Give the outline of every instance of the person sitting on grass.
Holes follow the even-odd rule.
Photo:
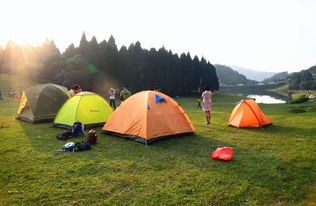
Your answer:
[[[8,92],[8,96],[11,97],[12,97],[17,94],[11,89],[13,88],[10,88]]]

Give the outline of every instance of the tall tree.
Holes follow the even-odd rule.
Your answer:
[[[87,52],[88,42],[86,38],[85,32],[83,32],[80,42],[79,47],[79,53],[83,56],[85,56]]]
[[[83,33],[78,48],[71,43],[62,55],[53,40],[46,40],[40,47],[25,46],[21,47],[10,41],[7,46],[3,51],[0,48],[0,64],[1,72],[21,73],[21,71],[30,74],[44,82],[55,82],[69,87],[73,84],[78,83],[86,90],[103,91],[105,87],[112,86],[122,86],[127,84],[134,92],[146,89],[151,89],[157,85],[165,92],[172,94],[190,94],[197,91],[201,85],[208,85],[213,89],[218,89],[218,83],[215,68],[202,57],[200,61],[196,55],[192,60],[190,53],[183,53],[180,57],[176,54],[173,54],[171,50],[167,51],[163,46],[158,51],[154,48],[148,50],[142,48],[140,42],[133,43],[127,48],[123,46],[118,50],[113,35],[108,40],[104,40],[99,43],[95,37],[87,41],[85,33]]]
[[[65,59],[73,57],[78,54],[75,47],[73,43],[69,45],[66,49],[64,53],[62,54],[64,58],[67,58]]]

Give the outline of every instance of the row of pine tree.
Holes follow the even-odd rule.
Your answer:
[[[163,92],[173,95],[186,95],[199,92],[201,88],[207,85],[213,90],[218,90],[218,80],[215,69],[212,64],[205,60],[202,56],[200,60],[196,55],[193,59],[189,53],[183,53],[179,56],[163,48],[157,50],[153,48],[149,50],[142,48],[139,42],[133,43],[127,48],[125,45],[118,49],[113,36],[98,43],[95,37],[88,41],[84,32],[78,48],[71,44],[62,54],[56,46],[54,42],[47,40],[40,46],[35,46],[27,45],[21,46],[9,41],[5,49],[0,47],[0,73],[9,73],[18,75],[22,75],[40,82],[50,82],[60,84],[69,88],[74,84],[80,84],[83,89],[97,92],[101,92],[110,87],[119,88],[126,85],[134,92],[150,89],[158,85]]]

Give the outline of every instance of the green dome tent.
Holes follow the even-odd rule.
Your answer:
[[[52,122],[54,119],[57,113],[60,108],[69,97],[68,90],[64,87],[59,85],[53,84],[39,84],[34,86],[33,86],[24,90],[21,99],[18,109],[16,117],[17,119],[26,121],[31,123],[35,123]]]
[[[104,125],[104,124],[112,113],[112,109],[104,98],[94,93],[90,92],[81,92],[72,97],[62,106],[57,115],[54,121],[54,127],[66,128],[70,129],[75,122],[81,122],[86,128],[90,128]]]

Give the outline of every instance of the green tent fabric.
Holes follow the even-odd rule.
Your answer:
[[[66,128],[70,129],[75,122],[81,122],[86,128],[90,128],[104,125],[104,124],[112,113],[112,109],[104,98],[94,93],[90,92],[81,92],[70,98],[62,107],[59,111],[54,121],[54,126],[62,128]]]
[[[32,123],[52,122],[60,108],[69,97],[68,91],[65,87],[55,84],[39,84],[26,89],[24,91],[22,95],[19,107],[17,112],[16,119],[23,120]]]

